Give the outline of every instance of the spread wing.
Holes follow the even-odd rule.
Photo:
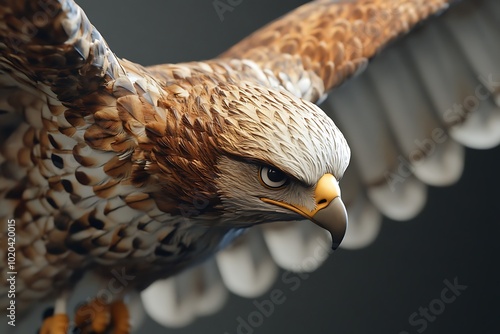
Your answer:
[[[352,166],[342,183],[350,217],[350,231],[342,245],[347,248],[360,248],[372,242],[379,232],[382,214],[401,221],[417,215],[426,201],[426,185],[449,185],[460,177],[464,159],[463,146],[486,149],[499,143],[498,80],[494,75],[500,50],[497,46],[500,7],[494,0],[476,1],[471,0],[452,8],[449,14],[438,16],[448,5],[446,1],[370,1],[344,2],[316,1],[300,8],[241,42],[217,58],[206,62],[213,66],[235,70],[248,80],[279,89],[284,89],[307,100],[321,102],[346,135],[354,152]],[[145,69],[117,60],[87,21],[68,0],[63,6],[70,19],[46,29],[56,34],[39,34],[37,38],[52,37],[52,43],[41,40],[27,48],[16,49],[16,35],[11,35],[8,42],[14,53],[0,57],[0,110],[5,111],[2,136],[19,130],[32,108],[47,112],[46,122],[59,122],[58,106],[78,108],[81,98],[93,93],[103,83],[133,92],[142,86],[118,79],[128,71],[149,79],[146,86],[152,91],[165,72],[165,65]],[[176,326],[188,323],[197,316],[212,313],[223,305],[227,290],[252,298],[268,289],[277,277],[277,266],[294,271],[313,271],[328,256],[325,234],[311,224],[296,223],[285,226],[277,224],[253,229],[212,260],[172,278],[156,283],[142,295],[148,313],[162,324]],[[2,153],[0,163],[5,164],[11,159],[30,162],[19,143],[24,141],[12,136],[12,150]],[[2,179],[0,191],[9,192],[28,174],[26,170],[12,171],[8,179]],[[0,29],[23,28],[21,22],[2,20]],[[424,26],[419,31],[409,32],[422,21]],[[21,101],[32,101],[32,105],[17,105]],[[28,113],[23,119],[18,116],[19,112]],[[4,50],[5,41],[1,41],[0,51]],[[330,97],[323,102],[324,96],[331,91]],[[149,100],[152,96],[145,94],[142,99]],[[58,33],[65,37],[59,40]]]
[[[323,94],[344,83],[342,87],[333,90],[328,100],[322,106],[341,127],[353,149],[353,172],[357,169],[357,178],[365,189],[371,202],[385,215],[397,220],[409,219],[419,212],[425,201],[425,184],[439,186],[452,184],[460,177],[463,164],[463,145],[475,148],[488,148],[496,146],[500,140],[500,127],[498,110],[500,102],[500,78],[496,74],[498,49],[495,45],[497,34],[492,1],[469,1],[455,6],[447,15],[436,17],[449,7],[449,1],[314,1],[301,7],[250,36],[221,55],[222,58],[237,58],[251,60],[264,72],[272,72],[282,88],[313,102],[321,102]],[[418,31],[408,34],[417,25],[422,25]],[[360,76],[351,82],[347,80],[356,75]],[[405,167],[414,175],[406,175]],[[349,178],[346,183],[356,183]],[[404,35],[410,35],[398,41]]]
[[[64,211],[73,199],[79,201],[89,196],[77,197],[85,193],[90,194],[88,186],[79,186],[74,171],[76,162],[72,154],[73,147],[85,133],[66,120],[65,111],[81,109],[81,99],[96,91],[96,87],[115,78],[121,70],[116,61],[101,38],[78,8],[72,3],[62,5],[51,3],[50,12],[23,11],[24,2],[8,3],[2,2],[0,13],[0,98],[2,141],[0,156],[2,170],[0,178],[0,195],[2,202],[0,213],[2,230],[7,232],[7,220],[23,216],[16,221],[17,237],[16,247],[18,278],[18,297],[20,310],[29,304],[21,301],[45,297],[69,282],[79,266],[84,264],[84,257],[65,248],[64,239],[72,223]],[[0,271],[5,275],[8,269],[4,252],[7,248],[2,243]],[[36,25],[27,19],[35,14],[43,14],[46,19]],[[75,112],[75,122],[85,126],[86,121]],[[6,301],[6,286],[2,284],[2,306]],[[74,208],[75,222],[78,214],[85,215],[85,211]],[[48,238],[50,246],[44,247],[44,238]],[[70,137],[62,136],[61,132],[68,133]],[[65,193],[64,187],[72,190]]]
[[[226,62],[227,66],[238,66],[253,79],[276,88],[285,89],[300,97],[320,103],[343,131],[353,151],[351,165],[341,183],[349,214],[349,231],[341,247],[349,249],[363,248],[373,242],[380,231],[383,216],[396,220],[407,220],[417,216],[426,204],[428,186],[447,186],[456,182],[462,174],[466,147],[481,149],[492,148],[500,143],[500,78],[498,74],[500,4],[492,0],[449,4],[445,1],[314,1],[290,13],[251,35],[222,54],[213,62]],[[180,326],[188,323],[198,316],[214,312],[222,307],[224,298],[213,298],[213,292],[221,290],[220,278],[231,292],[248,297],[256,297],[271,287],[277,276],[277,266],[290,271],[314,271],[327,255],[328,250],[321,246],[325,234],[311,225],[297,222],[286,226],[275,224],[259,227],[241,238],[239,242],[217,255],[216,260],[179,277],[157,282],[143,294],[143,301],[149,314],[157,321],[167,326]],[[204,289],[185,288],[186,281],[199,286],[202,280]],[[317,262],[306,261],[314,255]],[[162,293],[163,299],[153,298]]]
[[[119,259],[136,260],[151,252],[160,257],[165,254],[160,241],[176,231],[169,227],[165,217],[170,217],[153,198],[160,183],[149,178],[161,163],[156,164],[148,157],[148,167],[144,162],[151,151],[151,133],[166,124],[165,106],[157,103],[166,93],[155,78],[143,67],[117,58],[80,8],[73,1],[49,1],[45,3],[3,1],[0,8],[0,125],[1,131],[0,172],[0,185],[2,241],[0,270],[4,276],[9,270],[5,259],[7,222],[16,217],[17,241],[18,302],[21,308],[29,306],[31,301],[44,298],[63,288],[72,287],[76,278],[94,261],[113,265]],[[7,285],[2,283],[0,305],[7,302]],[[180,250],[172,248],[168,255],[171,261]]]

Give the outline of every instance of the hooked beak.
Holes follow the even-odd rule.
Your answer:
[[[344,237],[347,227],[348,219],[345,207],[340,197],[340,189],[336,178],[331,174],[324,174],[317,183],[314,193],[316,206],[312,211],[302,206],[294,205],[266,198],[261,198],[262,201],[283,207],[300,214],[301,215],[329,231],[332,237],[332,246],[333,250],[337,249]]]

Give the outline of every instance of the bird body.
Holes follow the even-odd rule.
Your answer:
[[[2,71],[7,83],[6,109],[24,117],[3,145],[5,185],[1,191],[5,205],[1,216],[16,218],[17,234],[18,301],[23,304],[71,287],[87,270],[94,270],[104,279],[109,279],[116,270],[124,270],[135,278],[128,288],[143,289],[159,277],[168,277],[214,254],[231,231],[266,222],[294,220],[301,217],[298,213],[261,200],[267,198],[315,210],[314,189],[323,174],[336,175],[340,180],[349,160],[349,148],[331,119],[314,104],[299,99],[288,92],[263,85],[259,78],[250,80],[244,72],[255,71],[251,62],[214,62],[167,65],[148,69],[115,57],[78,7],[70,2],[63,2],[58,16],[71,22],[71,28],[49,24],[46,28],[59,34],[44,43],[64,43],[45,47],[41,53],[37,38],[25,40],[24,30],[16,31],[14,6],[4,8],[2,13],[11,30],[3,29]],[[271,166],[284,172],[292,180],[287,188],[278,192],[259,181],[260,166]]]
[[[312,1],[260,30],[216,58],[205,61],[145,67],[115,56],[80,8],[71,1],[49,1],[51,12],[32,1],[23,1],[24,7],[5,0],[0,5],[0,116],[5,120],[0,151],[0,218],[3,224],[13,218],[16,222],[16,263],[19,305],[28,306],[31,301],[61,295],[61,291],[71,290],[86,272],[93,271],[106,283],[118,278],[126,288],[112,298],[119,299],[132,290],[142,291],[158,279],[171,277],[210,258],[254,225],[277,222],[279,233],[268,232],[266,241],[279,239],[280,228],[294,225],[290,222],[305,218],[330,231],[336,248],[344,236],[346,220],[338,184],[350,160],[350,148],[333,120],[346,124],[363,113],[375,126],[356,138],[354,129],[345,135],[356,146],[356,161],[374,161],[360,165],[359,179],[370,186],[369,197],[383,213],[401,220],[409,217],[421,208],[421,187],[409,174],[394,190],[398,175],[390,182],[379,176],[392,168],[379,156],[392,157],[391,144],[375,150],[362,149],[385,124],[375,111],[370,115],[364,103],[372,96],[350,98],[349,91],[327,103],[328,115],[315,105],[325,100],[327,93],[366,69],[369,62],[391,43],[418,24],[448,8],[450,1]],[[442,131],[439,140],[455,125],[465,123],[467,116],[460,120],[430,116],[426,120]],[[430,185],[444,180],[422,167],[414,173]],[[404,110],[395,98],[385,104],[388,110]],[[52,20],[37,22],[33,13],[42,10]],[[435,161],[433,153],[419,148],[420,158]],[[331,106],[336,110],[350,111],[329,118]],[[495,97],[497,87],[485,83],[485,88]],[[0,272],[9,272],[6,262],[0,262]],[[4,284],[0,305],[7,303]],[[345,182],[351,186],[358,181],[349,176]],[[405,206],[411,200],[417,209],[407,210]],[[412,150],[403,140],[403,152]],[[460,152],[453,141],[450,151]],[[7,240],[2,233],[2,253]],[[387,131],[375,139],[387,137]],[[388,205],[394,198],[398,205]]]

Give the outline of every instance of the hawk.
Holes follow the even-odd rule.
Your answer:
[[[26,6],[2,6],[2,81],[6,118],[15,125],[3,144],[3,196],[5,219],[15,218],[18,229],[18,267],[30,270],[17,276],[23,286],[18,300],[44,297],[64,289],[57,301],[65,301],[66,293],[86,270],[92,270],[105,279],[113,279],[109,272],[125,270],[136,278],[129,288],[142,290],[158,278],[171,276],[211,256],[251,225],[267,222],[296,220],[304,216],[332,230],[334,243],[338,244],[343,235],[344,215],[336,180],[341,178],[349,160],[349,152],[342,135],[330,119],[310,102],[319,103],[330,89],[363,70],[378,51],[420,21],[447,8],[447,2],[437,1],[423,5],[412,1],[395,4],[386,2],[337,4],[320,1],[304,6],[210,61],[144,68],[116,57],[77,7],[71,2],[47,2],[50,6],[41,8],[28,1]],[[411,176],[395,194],[376,187],[372,198],[383,213],[398,218],[414,215],[417,205],[409,213],[402,204],[391,210],[390,196],[423,201],[417,181]],[[414,171],[417,177],[430,184],[452,182],[462,170],[455,168],[448,180],[429,172],[429,165],[461,166],[451,159],[460,155],[460,146],[452,143],[442,155],[429,155],[428,165]],[[335,204],[336,219],[320,219],[324,180],[327,204]],[[376,185],[364,164],[360,162],[362,180]],[[356,158],[361,162],[377,152],[364,152],[359,149]],[[55,17],[47,22],[37,21],[40,10]],[[115,301],[108,309],[112,316],[121,305]],[[397,101],[386,101],[388,110],[397,110]],[[333,99],[332,105],[352,102],[345,98]],[[399,183],[390,173],[386,187]],[[391,168],[384,166],[371,166],[372,173]],[[461,124],[473,118],[465,117],[449,127]],[[495,94],[495,87],[484,86]]]

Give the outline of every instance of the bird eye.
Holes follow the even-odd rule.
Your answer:
[[[260,168],[259,176],[260,174],[260,180],[262,184],[270,188],[279,188],[285,185],[288,181],[287,175],[278,169],[271,167],[264,166]]]

